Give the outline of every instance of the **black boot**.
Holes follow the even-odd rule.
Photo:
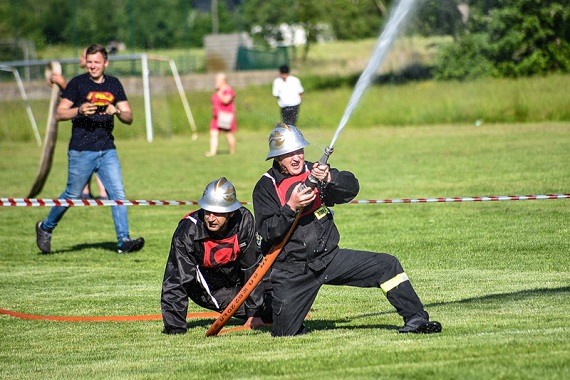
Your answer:
[[[429,321],[429,316],[426,311],[422,311],[408,318],[405,318],[405,325],[401,328],[399,330],[400,333],[423,333],[428,334],[433,333],[437,333],[441,332],[442,328],[441,324],[436,321]]]

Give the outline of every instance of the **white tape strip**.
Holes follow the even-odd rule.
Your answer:
[[[49,207],[58,206],[73,207],[96,206],[169,206],[192,205],[198,205],[198,201],[158,200],[106,200],[84,199],[47,199],[25,198],[0,198],[0,207]],[[549,200],[550,199],[566,199],[570,198],[570,194],[542,194],[539,195],[498,196],[464,197],[442,198],[421,198],[370,200],[354,200],[348,203],[355,204],[384,204],[407,203],[447,203],[470,202],[497,201]],[[244,205],[252,205],[252,202],[240,202]]]
[[[38,207],[45,206],[49,207],[58,206],[74,207],[93,206],[166,206],[170,205],[174,206],[185,205],[198,205],[198,203],[194,201],[159,200],[106,200],[84,199],[44,199],[22,198],[0,198],[0,206],[19,206]]]

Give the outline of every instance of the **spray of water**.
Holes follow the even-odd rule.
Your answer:
[[[413,9],[418,0],[400,0],[397,6],[393,11],[375,46],[372,56],[367,66],[359,78],[340,123],[329,147],[333,147],[340,133],[347,123],[359,100],[364,92],[371,82],[376,71],[384,60],[389,49],[396,38],[402,26]]]

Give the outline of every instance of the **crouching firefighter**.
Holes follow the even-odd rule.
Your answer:
[[[164,326],[163,332],[167,334],[184,334],[187,330],[187,322],[188,298],[199,306],[213,311],[222,312],[235,297],[257,267],[262,258],[255,240],[254,221],[252,213],[240,204],[237,198],[235,188],[226,178],[224,177],[209,183],[198,202],[200,209],[190,213],[181,220],[172,237],[171,247],[164,274],[161,297],[161,308]],[[266,284],[262,281],[235,313],[234,317],[246,320],[245,324],[255,328],[271,322],[271,312],[270,289],[266,289]]]
[[[313,304],[322,285],[342,285],[363,288],[381,288],[388,300],[405,322],[398,331],[402,333],[439,333],[442,328],[439,322],[431,321],[400,262],[397,258],[389,254],[342,248],[338,247],[340,236],[330,208],[336,204],[349,203],[359,192],[359,182],[351,172],[331,168],[326,164],[305,161],[304,148],[309,145],[299,130],[292,125],[279,123],[270,134],[267,160],[272,159],[272,165],[256,184],[253,193],[253,202],[257,233],[261,242],[262,253],[266,254],[271,246],[279,243],[292,226],[298,213],[302,214],[288,241],[273,264],[270,278],[272,289],[273,315],[272,336],[291,336],[306,333],[304,319]],[[316,187],[303,186],[309,174],[316,180]]]

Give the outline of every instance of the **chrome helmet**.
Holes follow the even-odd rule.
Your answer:
[[[266,160],[298,150],[309,145],[309,143],[304,138],[301,132],[294,126],[280,122],[274,128],[269,137],[269,151]]]
[[[203,196],[198,201],[198,205],[203,209],[210,212],[229,213],[239,209],[242,205],[237,199],[235,186],[224,177],[223,177],[210,183],[203,192]]]

